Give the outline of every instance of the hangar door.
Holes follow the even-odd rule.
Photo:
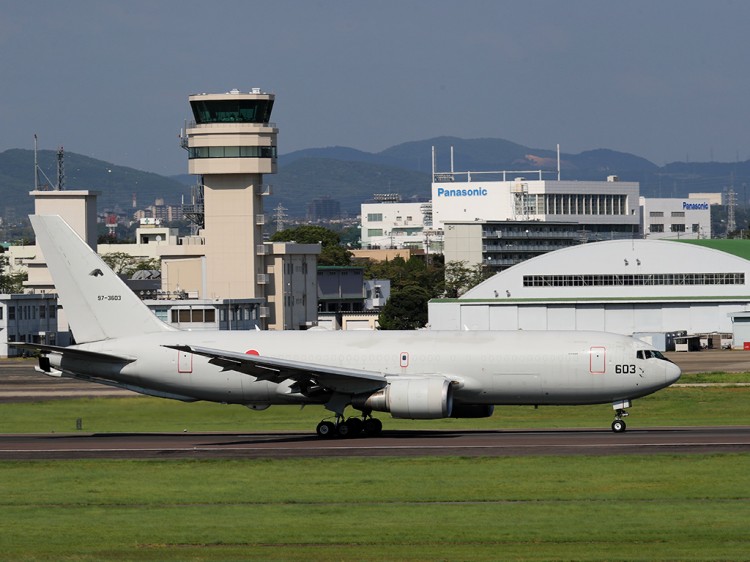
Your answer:
[[[489,307],[482,305],[477,306],[462,306],[461,309],[460,330],[489,330]]]
[[[607,304],[605,307],[605,331],[627,335],[631,334],[637,330],[634,323],[634,306],[631,304]]]
[[[604,331],[605,315],[603,308],[599,305],[578,305],[576,309],[576,329],[581,330]]]
[[[490,330],[518,330],[518,307],[514,305],[510,305],[508,306],[493,306],[489,308],[490,318]]]
[[[547,330],[576,330],[576,312],[573,305],[565,306],[550,306],[547,311]]]
[[[547,330],[547,306],[521,306],[518,311],[518,325],[519,329],[528,330]]]

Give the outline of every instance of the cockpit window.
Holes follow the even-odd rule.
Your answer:
[[[637,359],[649,359],[654,358],[662,360],[669,361],[660,351],[647,349],[637,350]]]

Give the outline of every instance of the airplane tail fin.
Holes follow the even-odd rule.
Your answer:
[[[61,303],[77,344],[127,336],[177,330],[158,319],[154,314],[74,231],[60,216],[31,216],[30,220],[36,234],[37,244],[41,248]]]

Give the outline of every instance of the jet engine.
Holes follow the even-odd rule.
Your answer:
[[[357,397],[353,400],[352,405],[357,409],[389,412],[394,418],[417,419],[432,419],[450,417],[453,409],[453,402],[451,382],[441,377],[427,378],[415,379],[394,379],[384,388],[370,395]]]

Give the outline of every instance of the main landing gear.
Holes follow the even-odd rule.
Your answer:
[[[323,420],[317,425],[316,432],[319,437],[324,438],[332,438],[336,437],[343,438],[351,438],[356,437],[363,433],[368,436],[374,436],[379,434],[382,429],[382,423],[379,419],[368,416],[363,416],[363,418],[354,417],[344,420],[343,416],[337,416],[335,423],[328,420]]]

